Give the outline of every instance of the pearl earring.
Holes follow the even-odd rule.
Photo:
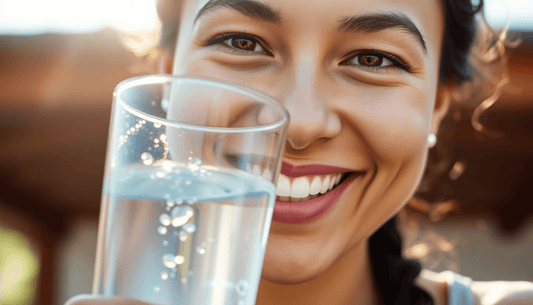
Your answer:
[[[428,136],[428,141],[427,139],[428,146],[429,148],[433,148],[436,145],[437,139],[436,135],[432,133],[431,132]]]

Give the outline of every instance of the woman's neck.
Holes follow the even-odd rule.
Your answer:
[[[368,251],[368,243],[363,243],[352,250],[337,261],[324,273],[312,280],[301,284],[287,285],[274,284],[261,279],[257,298],[256,305],[274,305],[296,304],[317,305],[330,304],[334,305],[369,304],[382,304],[376,284],[372,267]]]

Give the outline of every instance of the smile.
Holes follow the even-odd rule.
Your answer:
[[[363,172],[349,172],[344,168],[322,165],[306,165],[296,167],[290,164],[284,162],[282,166],[282,170],[278,180],[276,191],[276,199],[273,216],[273,221],[288,224],[299,224],[312,221],[326,214],[334,205],[339,199],[348,186],[360,176],[362,176]]]

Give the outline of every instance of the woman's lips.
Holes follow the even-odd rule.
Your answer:
[[[302,201],[294,201],[276,200],[272,220],[275,222],[290,224],[299,224],[312,221],[322,216],[328,212],[339,199],[348,186],[355,181],[358,177],[362,176],[363,172],[356,172],[348,173],[349,169],[339,167],[323,165],[314,165],[294,166],[288,163],[284,162],[282,166],[282,174],[289,177],[298,177],[314,175],[329,175],[343,173],[347,175],[345,179],[337,186],[323,194],[318,194],[318,197]]]

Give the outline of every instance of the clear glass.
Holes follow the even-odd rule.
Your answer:
[[[125,81],[116,86],[108,145],[99,229],[93,293],[108,296],[120,296],[157,304],[212,304],[251,305],[255,302],[275,199],[275,182],[281,166],[281,159],[289,117],[285,108],[270,97],[242,86],[201,78],[156,75],[134,78]]]

